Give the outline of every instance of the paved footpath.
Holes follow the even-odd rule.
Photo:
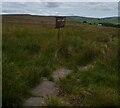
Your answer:
[[[25,106],[45,106],[47,103],[48,99],[54,96],[57,96],[59,93],[59,87],[55,84],[57,83],[55,83],[57,81],[58,81],[63,78],[67,77],[71,72],[71,70],[65,68],[61,68],[53,72],[52,76],[54,80],[54,81],[56,81],[54,82],[46,80],[41,81],[36,87],[32,89],[31,94],[32,92],[32,97],[31,97],[25,101],[26,102],[22,105]]]
[[[46,106],[48,101],[51,97],[57,96],[59,93],[59,89],[58,84],[57,86],[55,82],[59,81],[59,80],[67,77],[72,71],[68,69],[64,68],[60,68],[56,70],[55,70],[52,75],[52,76],[54,80],[54,83],[53,81],[45,80],[41,81],[36,87],[32,89],[31,94],[32,92],[32,97],[31,97],[25,101],[26,102],[22,105],[25,106]],[[85,66],[81,67],[78,67],[78,70],[81,71],[85,71],[91,68],[93,68],[93,64]]]

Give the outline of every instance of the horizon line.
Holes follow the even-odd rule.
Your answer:
[[[53,17],[58,16],[71,17],[69,16],[74,17],[79,17],[92,18],[104,18],[117,17],[119,18],[120,16],[119,15],[117,16],[111,16],[97,17],[87,16],[73,15],[46,15],[34,14],[20,13],[1,13],[0,15],[25,15],[38,16],[47,16],[45,17],[49,16]]]

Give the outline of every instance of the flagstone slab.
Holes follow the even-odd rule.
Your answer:
[[[37,96],[46,97],[44,98],[49,97],[56,96],[57,95],[59,91],[58,88],[57,88],[55,83],[51,81],[45,80],[43,81],[32,90],[32,94],[35,96]]]
[[[59,80],[67,77],[71,72],[71,70],[64,68],[59,68],[61,69],[57,69],[57,70],[53,72],[52,76],[54,80],[55,81],[59,81]]]
[[[35,106],[42,106],[46,104],[45,99],[41,97],[31,97],[27,100],[26,100],[23,106],[30,106],[28,107]]]

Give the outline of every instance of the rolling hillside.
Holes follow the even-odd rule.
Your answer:
[[[99,18],[95,18],[85,17],[72,16],[68,17],[69,20],[77,23],[84,23],[85,20],[89,25],[89,23],[94,24],[104,23],[108,23],[117,25],[120,24],[119,20],[118,22],[118,17],[113,17]]]

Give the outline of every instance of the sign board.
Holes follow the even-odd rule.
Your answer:
[[[56,27],[54,28],[63,28],[65,25],[65,19],[67,18],[63,17],[59,16],[60,17],[56,17]]]

